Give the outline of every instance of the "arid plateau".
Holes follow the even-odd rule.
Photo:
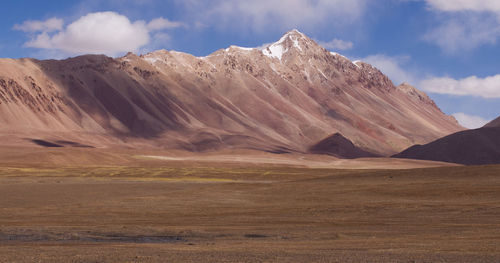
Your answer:
[[[499,260],[500,172],[500,166],[461,166],[435,162],[392,159],[371,159],[341,160],[323,155],[276,154],[257,152],[226,152],[197,155],[192,153],[152,151],[120,151],[80,148],[19,148],[15,150],[2,148],[0,168],[0,262],[305,262],[494,262]]]
[[[87,55],[64,60],[0,59],[0,262],[358,262],[500,262],[500,161],[498,119],[478,130],[466,130],[451,116],[445,114],[425,93],[406,83],[397,86],[377,68],[365,62],[351,61],[342,55],[328,51],[298,30],[291,30],[276,42],[261,48],[228,47],[202,58],[174,51],[161,50],[138,56],[132,53],[116,58],[99,55]]]

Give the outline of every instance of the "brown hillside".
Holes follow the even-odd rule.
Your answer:
[[[425,94],[406,84],[396,87],[387,77],[371,65],[361,62],[354,63],[342,56],[328,51],[295,29],[286,34],[277,42],[262,50],[233,47],[218,51],[206,57],[196,57],[183,53],[162,50],[139,56],[132,54],[115,59],[104,56],[91,55],[63,60],[40,61],[32,59],[0,59],[0,136],[9,139],[1,141],[5,145],[33,144],[33,140],[70,142],[93,147],[165,148],[204,151],[225,148],[242,148],[272,151],[307,152],[309,148],[328,136],[337,132],[346,136],[360,149],[386,155],[393,154],[414,144],[422,144],[462,129],[453,118],[444,114]]]
[[[493,127],[491,128],[482,128],[474,130],[469,130],[456,133],[445,137],[425,145],[416,145],[393,157],[403,158],[439,161],[470,165],[500,164],[500,127]]]
[[[485,125],[484,127],[492,128],[493,127],[500,127],[500,117],[498,117],[498,118]]]

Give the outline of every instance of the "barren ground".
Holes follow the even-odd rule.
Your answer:
[[[342,163],[337,170],[332,163],[340,161],[316,156],[264,155],[266,160],[290,158],[292,166],[282,162],[247,161],[262,157],[255,153],[240,154],[236,159],[233,153],[211,154],[203,158],[180,153],[109,151],[97,149],[0,149],[0,262],[336,262],[495,262],[500,260],[500,166],[479,166],[473,167],[447,166],[437,163],[380,159],[368,159]],[[331,164],[313,167],[301,166],[300,162]],[[152,158],[144,156],[162,156],[168,158]],[[429,169],[423,166],[442,166]]]

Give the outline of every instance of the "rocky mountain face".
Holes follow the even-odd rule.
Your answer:
[[[184,53],[162,50],[139,56],[131,54],[115,59],[104,56],[90,55],[62,60],[0,59],[0,137],[4,143],[28,140],[65,141],[97,147],[124,146],[181,149],[196,151],[214,150],[228,147],[284,152],[288,151],[307,152],[314,145],[333,134],[340,133],[358,148],[375,154],[390,155],[415,144],[422,144],[463,129],[454,118],[446,115],[422,92],[407,84],[396,86],[376,68],[363,62],[353,62],[343,56],[328,51],[300,32],[293,30],[263,50],[232,46],[205,57],[197,57]]]

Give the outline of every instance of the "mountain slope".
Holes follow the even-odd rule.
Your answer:
[[[337,133],[319,142],[311,147],[310,150],[311,153],[332,155],[333,156],[345,159],[352,159],[366,157],[376,157],[377,155],[368,152],[361,149],[357,147],[349,140],[343,136],[339,133]]]
[[[445,137],[425,145],[416,145],[392,157],[403,158],[427,160],[439,161],[470,165],[500,164],[500,127],[493,128],[483,128],[472,130],[462,131]]]
[[[397,87],[377,69],[363,62],[354,63],[342,56],[328,51],[298,31],[293,30],[263,50],[234,47],[220,50],[206,57],[196,57],[184,53],[162,50],[139,56],[132,54],[116,59],[103,56],[90,55],[59,61],[54,60],[42,61],[31,59],[0,59],[0,134],[10,138],[20,138],[75,141],[85,145],[100,146],[156,147],[200,151],[231,147],[271,150],[307,152],[310,147],[334,133],[341,133],[361,149],[384,155],[392,154],[416,143],[425,143],[462,129],[453,118],[444,114],[425,94],[406,84]]]
[[[500,117],[497,118],[484,126],[486,128],[500,127]]]

